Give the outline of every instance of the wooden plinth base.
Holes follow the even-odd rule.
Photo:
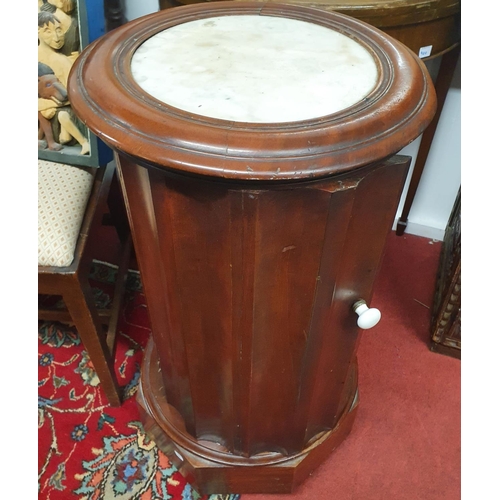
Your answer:
[[[293,456],[287,457],[277,453],[267,453],[252,457],[244,457],[232,454],[216,443],[204,441],[200,442],[187,433],[182,418],[174,408],[168,404],[163,388],[163,384],[154,342],[150,341],[146,350],[137,399],[142,420],[146,431],[184,476],[201,494],[256,493],[290,493],[309,476],[323,461],[348,435],[352,427],[358,404],[357,389],[353,391],[349,403],[335,428],[321,435],[303,451]]]

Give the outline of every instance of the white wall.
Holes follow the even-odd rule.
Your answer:
[[[451,85],[445,101],[441,115],[418,188],[408,218],[406,233],[442,240],[447,223],[461,183],[461,67],[459,59]],[[400,154],[406,154],[413,157],[410,172],[412,172],[421,137],[402,150]],[[410,180],[409,174],[402,196],[394,223],[394,229],[401,214]],[[427,66],[432,77],[436,76],[441,58],[427,62]]]
[[[461,165],[460,161],[461,141],[461,93],[460,70],[461,66],[459,60],[450,89],[447,96],[422,176],[408,218],[406,233],[442,240],[444,236],[444,231],[454,203],[461,181]],[[159,7],[159,0],[125,0],[124,4],[126,20],[130,21],[138,17],[157,11]],[[397,221],[402,211],[421,138],[419,138],[399,152],[413,157],[408,177],[397,212],[393,227],[395,229]],[[441,57],[425,62],[434,80],[439,69]]]
[[[159,0],[125,0],[123,6],[124,4],[124,14],[127,21],[131,21],[139,17],[155,12],[159,10]]]

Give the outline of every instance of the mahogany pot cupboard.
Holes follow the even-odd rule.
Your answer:
[[[214,2],[163,10],[128,23],[91,44],[76,61],[68,81],[72,106],[89,127],[115,151],[152,327],[142,369],[138,401],[146,430],[201,493],[292,492],[350,432],[358,403],[356,350],[362,329],[375,325],[381,314],[370,306],[372,289],[411,159],[393,155],[423,132],[437,108],[434,88],[423,63],[401,43],[365,23],[344,15],[299,6],[248,2]]]

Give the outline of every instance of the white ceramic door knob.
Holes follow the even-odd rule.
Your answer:
[[[362,329],[369,329],[375,326],[379,322],[381,318],[381,313],[379,309],[373,308],[369,308],[364,300],[358,300],[353,306],[353,310],[358,314],[357,325]]]

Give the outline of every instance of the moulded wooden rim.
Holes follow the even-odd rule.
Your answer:
[[[330,13],[311,8],[272,3],[244,2],[215,2],[185,6],[158,12],[138,19],[114,30],[87,47],[74,64],[69,77],[68,90],[73,109],[93,132],[113,148],[135,158],[137,162],[188,173],[228,179],[251,180],[300,180],[324,177],[362,166],[394,154],[421,134],[433,117],[436,105],[434,88],[425,66],[413,53],[399,42],[366,23],[338,13]],[[130,63],[135,50],[146,40],[160,31],[185,22],[210,17],[243,14],[278,16],[311,22],[336,30],[356,40],[371,52],[379,68],[379,79],[373,91],[358,103],[337,113],[303,121],[269,124],[235,122],[201,116],[172,107],[145,93],[132,77]]]

